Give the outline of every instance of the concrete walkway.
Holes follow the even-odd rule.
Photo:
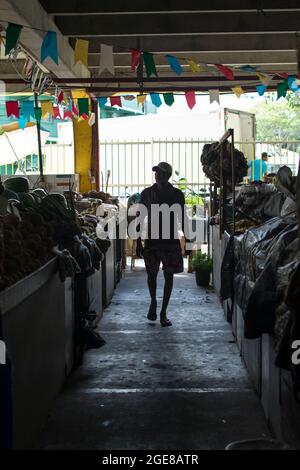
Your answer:
[[[223,449],[231,441],[269,436],[259,399],[253,391],[232,336],[230,326],[225,320],[216,295],[196,287],[193,274],[176,275],[173,294],[170,304],[169,315],[174,327],[162,328],[159,323],[153,325],[146,320],[149,298],[144,270],[137,267],[134,272],[127,272],[118,287],[112,302],[99,326],[99,331],[108,343],[100,349],[87,352],[82,366],[69,378],[66,388],[55,403],[45,430],[42,447],[46,449],[149,449],[180,450]],[[162,297],[162,277],[160,273],[159,299]]]

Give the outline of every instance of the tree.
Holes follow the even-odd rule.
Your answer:
[[[266,141],[300,141],[300,102],[297,96],[298,101],[294,100],[290,102],[282,99],[278,101],[274,101],[268,96],[265,101],[255,106],[251,111],[255,113],[256,117],[257,131],[257,140]]]

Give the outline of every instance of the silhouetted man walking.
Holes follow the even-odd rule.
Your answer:
[[[148,218],[148,236],[145,241],[145,246],[143,247],[141,237],[137,241],[137,248],[136,252],[138,257],[143,257],[145,262],[148,278],[148,285],[151,298],[151,302],[147,318],[152,321],[157,320],[157,306],[156,293],[157,279],[160,263],[162,262],[165,280],[163,301],[160,313],[160,321],[162,326],[172,326],[171,321],[167,317],[167,309],[173,286],[173,279],[174,273],[179,273],[183,271],[183,259],[177,226],[184,234],[184,221],[185,215],[184,206],[185,202],[183,193],[168,182],[172,174],[172,166],[165,162],[162,162],[152,168],[155,173],[155,177],[156,183],[150,187],[143,190],[141,194],[140,204],[143,204],[147,208]],[[170,208],[172,207],[178,210],[172,210],[163,215],[162,205],[166,205]],[[165,237],[164,227],[169,228],[169,236]],[[157,235],[153,237],[153,228],[156,224],[157,231]],[[155,205],[158,209],[153,217],[153,209]],[[143,219],[140,224],[143,225]]]

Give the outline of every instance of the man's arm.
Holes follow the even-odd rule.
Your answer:
[[[141,236],[137,239],[136,251],[136,255],[138,258],[142,258],[143,256],[143,248]],[[137,231],[141,234],[143,230],[144,226],[144,222],[145,218],[143,217],[144,213],[143,211],[139,214],[140,218],[141,216],[140,223],[137,227]],[[146,206],[145,201],[145,197],[144,191],[142,191],[140,199],[139,204]]]

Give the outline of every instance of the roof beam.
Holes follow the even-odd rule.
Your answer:
[[[89,71],[80,64],[74,65],[74,56],[73,51],[68,41],[57,28],[52,19],[41,6],[37,0],[32,0],[29,2],[26,0],[0,0],[1,23],[5,23],[5,21],[17,23],[25,26],[22,31],[20,41],[24,48],[38,61],[40,60],[40,54],[41,44],[46,32],[52,30],[57,32],[59,57],[59,63],[57,66],[52,60],[48,59],[42,64],[49,70],[57,76],[64,76],[75,77],[79,75],[89,76]]]
[[[259,15],[253,12],[251,13],[237,13],[217,15],[214,13],[207,13],[204,19],[201,14],[197,13],[192,15],[188,14],[174,15],[165,14],[157,15],[153,14],[149,15],[144,15],[138,19],[136,15],[129,15],[125,20],[119,17],[97,16],[59,16],[55,18],[58,27],[64,35],[76,37],[83,36],[104,36],[109,37],[118,35],[121,36],[155,36],[225,34],[234,35],[241,33],[247,34],[268,33],[280,33],[295,32],[299,30],[299,16],[292,12],[279,12],[281,13],[270,12],[265,15]]]
[[[296,39],[294,33],[276,35],[266,34],[254,35],[229,35],[201,36],[193,35],[195,36],[165,37],[160,36],[150,37],[139,36],[140,46],[142,50],[159,53],[174,52],[196,52],[241,51],[257,51],[261,50],[268,51],[276,50],[281,51],[296,50]],[[122,37],[122,39],[118,36],[108,38],[100,36],[96,38],[89,36],[85,39],[89,40],[89,52],[97,54],[100,52],[100,45],[102,41],[106,44],[111,44],[114,48],[114,52],[122,53],[126,53],[126,49],[130,49],[138,46],[136,38],[128,37]],[[75,38],[70,38],[71,45],[75,47]]]
[[[144,14],[147,12],[165,12],[172,13],[172,12],[193,11],[213,11],[218,12],[227,10],[236,11],[256,11],[259,6],[259,2],[255,2],[252,0],[227,0],[225,3],[224,0],[201,0],[201,2],[196,2],[193,0],[171,0],[115,0],[111,2],[95,0],[76,1],[64,0],[40,0],[40,2],[48,12],[55,15],[72,14],[75,12],[78,14],[104,14],[125,14],[136,13]],[[263,0],[263,9],[265,12],[269,10],[288,9],[299,10],[299,0],[293,0],[285,1],[283,0]]]

